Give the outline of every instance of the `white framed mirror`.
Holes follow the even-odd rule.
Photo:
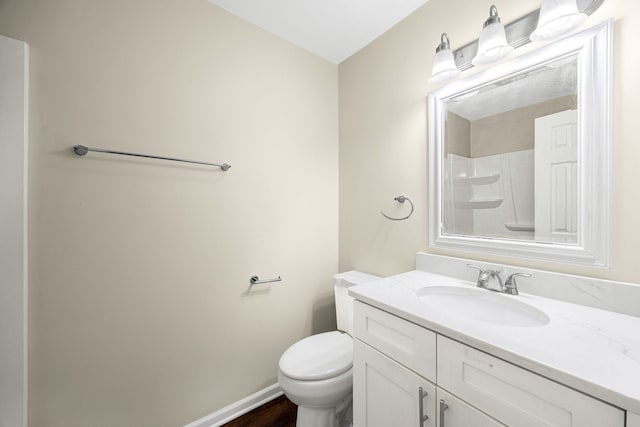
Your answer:
[[[594,27],[435,90],[429,94],[429,159],[430,175],[429,244],[434,247],[600,266],[609,266],[611,190],[611,108],[612,20]]]

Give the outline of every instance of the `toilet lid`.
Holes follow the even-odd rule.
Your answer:
[[[295,343],[284,352],[279,361],[279,368],[287,377],[300,380],[321,380],[337,376],[349,370],[352,366],[353,354],[353,345],[352,338],[347,334],[337,331],[313,335]]]

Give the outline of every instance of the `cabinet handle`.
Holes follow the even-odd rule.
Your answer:
[[[439,427],[445,427],[445,412],[448,408],[448,406],[442,398],[439,402]]]
[[[424,422],[428,420],[429,416],[425,414],[424,413],[424,399],[428,394],[428,392],[424,391],[423,387],[419,387],[419,391],[418,395],[419,399],[419,427],[423,427],[424,426]]]

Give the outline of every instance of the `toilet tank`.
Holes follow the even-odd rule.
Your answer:
[[[350,272],[341,273],[334,275],[334,289],[336,312],[337,329],[350,335],[353,336],[353,310],[354,298],[348,295],[348,289],[349,287],[366,283],[379,279],[381,277],[357,271],[348,271]]]

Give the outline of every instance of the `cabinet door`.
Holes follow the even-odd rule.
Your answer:
[[[401,365],[360,341],[356,339],[354,343],[354,364],[353,368],[354,386],[353,394],[354,426],[361,427],[435,427],[435,386]]]
[[[505,425],[497,421],[441,389],[437,388],[437,426],[442,427],[504,427]]]
[[[625,423],[624,411],[542,377],[465,345],[438,335],[438,386],[452,393],[475,407],[506,424],[515,427],[623,427]]]

